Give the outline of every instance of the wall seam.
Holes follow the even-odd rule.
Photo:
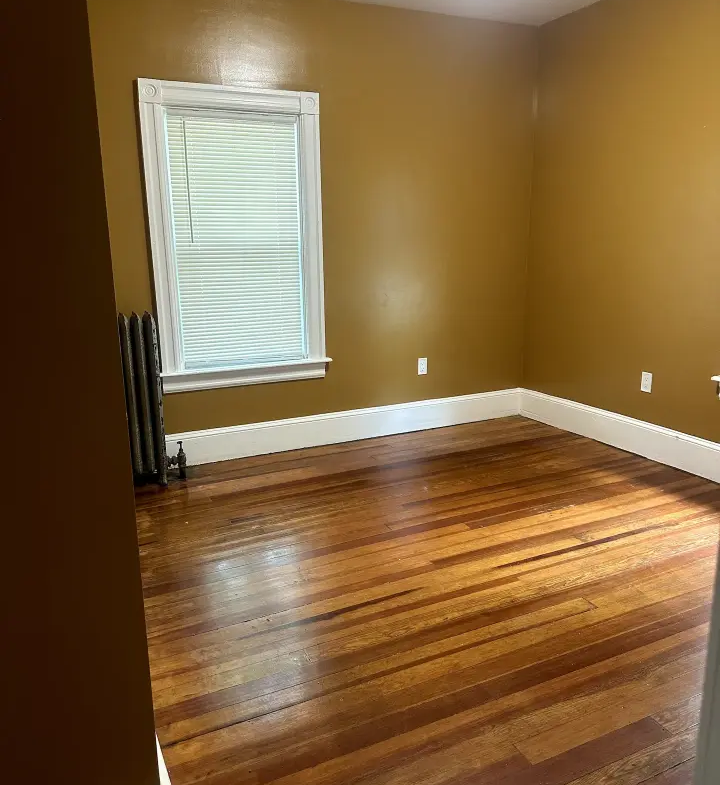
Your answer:
[[[522,317],[522,336],[520,356],[520,382],[522,387],[526,387],[526,367],[529,301],[531,256],[532,255],[533,219],[535,207],[535,175],[537,156],[537,142],[540,100],[541,37],[542,33],[542,27],[538,27],[536,37],[534,84],[532,114],[531,156],[528,199],[529,205],[527,226],[526,231],[527,239],[525,265],[522,296],[523,304],[521,311]]]

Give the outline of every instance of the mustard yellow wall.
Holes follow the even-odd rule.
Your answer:
[[[720,406],[709,378],[720,372],[720,0],[604,0],[541,29],[539,85],[540,112],[536,139],[532,233],[524,385],[720,442]],[[655,372],[653,395],[639,392],[641,371]]]
[[[321,115],[327,344],[333,362],[325,379],[166,396],[166,423],[169,433],[512,387],[521,383],[525,267],[527,262],[537,30],[329,0],[90,0],[89,4],[98,107],[118,309],[125,312],[152,308],[133,81],[139,77],[320,91]],[[429,357],[430,375],[417,377],[417,357]]]

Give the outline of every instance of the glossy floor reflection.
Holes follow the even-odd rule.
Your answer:
[[[600,444],[518,417],[190,469],[188,484],[138,491],[138,518],[157,729],[173,785],[269,783],[401,785],[610,785],[690,785],[720,516],[720,486]]]

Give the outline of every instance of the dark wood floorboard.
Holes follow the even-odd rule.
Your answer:
[[[137,512],[157,729],[173,784],[406,785],[690,785],[720,519],[720,485],[520,417],[506,419],[192,468],[187,483],[137,490]]]

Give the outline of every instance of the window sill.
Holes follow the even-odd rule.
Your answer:
[[[162,374],[164,394],[279,382],[321,378],[325,377],[327,364],[333,360],[329,358],[321,358],[293,361],[282,363],[237,367],[221,369]]]

